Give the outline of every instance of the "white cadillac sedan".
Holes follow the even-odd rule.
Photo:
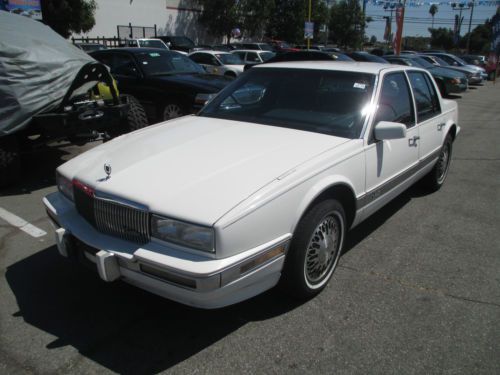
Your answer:
[[[44,198],[44,203],[55,228],[58,249],[61,255],[90,263],[104,281],[121,280],[178,302],[202,308],[217,308],[242,301],[280,284],[294,296],[308,298],[318,293],[326,286],[338,262],[348,231],[418,180],[435,191],[444,183],[450,164],[453,141],[459,131],[456,102],[442,99],[431,75],[418,68],[371,63],[297,62],[266,64],[251,69],[224,89],[197,114],[162,123],[122,136],[89,151],[60,166],[57,171],[58,191]]]

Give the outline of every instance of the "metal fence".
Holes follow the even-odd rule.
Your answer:
[[[73,44],[85,43],[102,44],[110,48],[124,46],[125,44],[125,39],[121,39],[116,37],[109,38],[103,37],[95,37],[93,38],[85,37],[83,38],[71,38]]]
[[[157,38],[157,28],[156,23],[153,27],[147,26],[133,26],[130,22],[129,25],[117,25],[117,32],[118,38],[128,39],[141,38]]]

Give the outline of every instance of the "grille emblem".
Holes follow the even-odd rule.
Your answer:
[[[106,163],[104,165],[104,170],[107,176],[106,179],[109,179],[112,171],[112,168],[110,164]]]

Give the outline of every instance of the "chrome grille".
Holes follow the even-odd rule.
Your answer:
[[[94,191],[89,188],[85,192],[79,187],[75,185],[74,192],[74,199],[77,210],[81,216],[99,231],[103,233],[136,243],[143,244],[150,241],[150,216],[148,211],[109,199],[96,196]],[[85,185],[80,183],[81,187]]]
[[[94,197],[94,213],[95,227],[101,232],[127,240],[138,243],[147,243],[150,239],[149,214],[148,212],[113,201]]]

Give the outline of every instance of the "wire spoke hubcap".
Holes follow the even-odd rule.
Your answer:
[[[176,104],[169,104],[164,108],[163,115],[164,120],[167,120],[175,118],[182,116],[182,111],[180,107]]]
[[[449,163],[450,149],[450,148],[449,144],[446,144],[443,148],[440,154],[438,162],[438,182],[442,182],[446,176],[447,171]]]
[[[311,284],[317,284],[328,274],[334,264],[339,247],[341,237],[339,220],[333,215],[327,215],[318,225],[314,231],[307,247],[304,266],[307,279]]]

